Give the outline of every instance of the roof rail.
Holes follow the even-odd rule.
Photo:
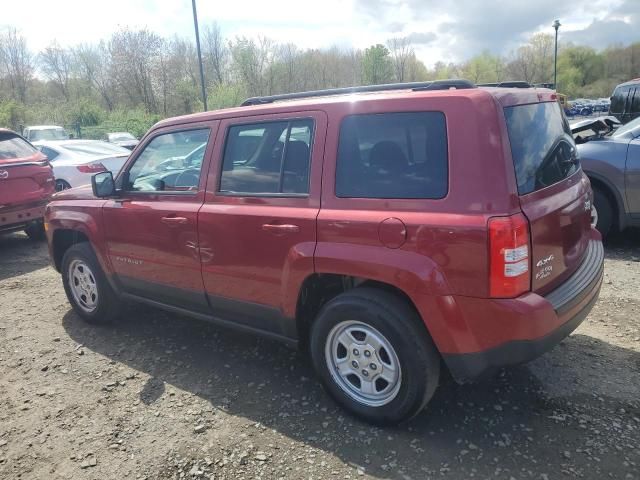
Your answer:
[[[529,83],[525,81],[503,81],[505,82],[491,83],[487,83],[477,84],[477,86],[482,87],[488,87],[511,88],[531,88],[534,86]]]
[[[374,85],[359,86],[327,89],[303,92],[282,94],[277,95],[252,97],[245,100],[240,106],[247,106],[273,103],[273,102],[307,98],[368,92],[378,92],[396,90],[409,90],[418,91],[433,90],[464,89],[475,88],[474,84],[466,80],[458,79],[452,79],[450,80],[440,80],[428,82],[419,82],[397,83]]]

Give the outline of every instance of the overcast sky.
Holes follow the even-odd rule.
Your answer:
[[[334,45],[362,48],[375,43],[383,43],[392,36],[410,36],[419,58],[429,66],[438,61],[461,61],[485,49],[498,53],[507,54],[537,31],[553,32],[551,25],[555,17],[561,20],[560,39],[601,48],[614,43],[628,44],[640,40],[640,0],[310,0],[197,0],[200,24],[216,20],[226,37],[265,35],[279,42],[292,42],[301,47],[328,47]],[[21,0],[3,8],[0,23],[16,27],[25,34],[32,49],[38,51],[54,39],[64,46],[106,38],[120,26],[135,28],[146,27],[164,36],[193,36],[191,0],[110,0],[106,2],[90,0]]]

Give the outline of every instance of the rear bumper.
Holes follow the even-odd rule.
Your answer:
[[[46,203],[43,203],[22,208],[15,208],[5,212],[0,209],[0,232],[7,232],[20,230],[26,228],[31,223],[35,221],[43,221]]]
[[[477,379],[502,367],[524,363],[541,355],[559,343],[581,324],[596,303],[600,291],[603,275],[604,251],[600,238],[594,238],[591,242],[582,264],[574,274],[555,290],[543,297],[534,293],[530,293],[516,299],[504,300],[484,300],[490,302],[489,309],[502,317],[494,321],[491,328],[501,323],[513,338],[482,350],[466,353],[443,353],[443,357],[453,376],[458,382],[465,382]],[[492,333],[485,330],[483,334],[478,334],[478,341],[486,341]],[[468,314],[474,315],[464,305],[462,309]],[[466,303],[457,301],[458,305]],[[478,310],[474,316],[478,317]],[[499,309],[495,308],[497,302]]]

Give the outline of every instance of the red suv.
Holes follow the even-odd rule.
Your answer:
[[[541,89],[478,88],[464,80],[340,89],[248,99],[242,107],[163,120],[150,130],[115,179],[108,171],[94,176],[92,187],[57,193],[47,210],[49,248],[73,308],[88,322],[103,323],[116,316],[123,300],[133,300],[307,347],[317,372],[329,393],[349,411],[374,423],[395,423],[416,415],[428,402],[438,385],[440,369],[446,367],[457,381],[469,381],[503,366],[528,361],[554,346],[579,325],[597,300],[603,273],[603,248],[599,234],[591,226],[592,191],[580,165],[568,125],[553,91]]]
[[[33,240],[43,240],[45,236],[43,220],[46,203],[55,190],[55,183],[52,169],[45,156],[18,134],[10,130],[0,129],[0,233],[24,230]]]

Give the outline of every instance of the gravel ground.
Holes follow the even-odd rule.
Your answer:
[[[443,478],[554,479],[559,478],[640,479],[640,231],[632,231],[618,237],[607,246],[606,277],[599,303],[582,326],[554,350],[530,364],[502,371],[496,378],[463,387],[445,380],[427,410],[408,425],[391,429],[374,428],[344,415],[319,387],[305,358],[281,345],[143,307],[132,307],[114,326],[97,328],[83,324],[69,308],[58,274],[49,266],[45,244],[33,244],[22,234],[0,237],[0,478],[5,479],[267,479],[382,478],[415,479]]]

